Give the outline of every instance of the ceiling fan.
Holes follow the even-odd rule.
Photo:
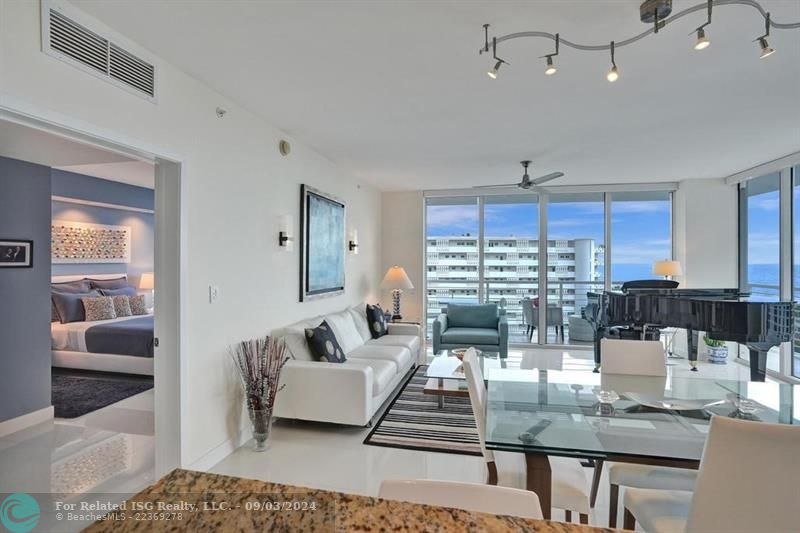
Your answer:
[[[524,173],[520,182],[517,183],[492,185],[476,186],[472,188],[490,188],[513,187],[517,187],[524,190],[534,190],[538,189],[540,185],[560,177],[564,176],[564,172],[555,172],[533,179],[531,179],[528,173],[528,168],[531,162],[528,159],[520,162],[524,169]]]

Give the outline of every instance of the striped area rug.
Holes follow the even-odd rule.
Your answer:
[[[428,378],[425,377],[427,366],[423,365],[417,369],[365,440],[363,444],[468,455],[481,455],[479,439],[469,398],[445,396],[443,409],[438,407],[437,396],[423,394],[423,388]]]

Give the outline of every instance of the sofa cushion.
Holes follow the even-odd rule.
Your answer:
[[[362,303],[350,308],[349,311],[353,318],[354,323],[359,334],[361,335],[363,342],[365,342],[373,338],[367,321],[366,310],[366,304]]]
[[[388,385],[397,374],[397,367],[393,362],[384,360],[374,359],[349,359],[346,364],[358,365],[371,367],[373,371],[373,381],[371,394],[374,397],[378,396],[385,391]]]
[[[407,347],[399,346],[387,346],[370,344],[366,344],[347,354],[348,359],[353,359],[357,360],[370,359],[393,362],[395,365],[395,373],[403,371],[407,368],[411,360],[411,354]]]
[[[419,350],[420,342],[419,336],[413,335],[398,335],[390,334],[381,337],[378,339],[371,339],[365,344],[370,345],[397,346],[402,346],[408,348],[411,354],[417,354]]]
[[[334,363],[344,363],[346,359],[345,355],[332,329],[325,320],[320,325],[315,328],[308,328],[305,330],[306,338],[311,353],[320,361]]]
[[[331,328],[342,349],[346,353],[353,350],[364,343],[356,328],[353,318],[348,309],[339,312],[325,315],[324,319]]]
[[[497,329],[465,327],[449,327],[441,336],[441,340],[443,344],[478,345],[499,345],[499,337]]]
[[[372,338],[375,339],[387,334],[388,330],[388,326],[387,326],[384,312],[379,304],[374,305],[366,304],[366,315]]]
[[[448,304],[447,311],[448,327],[481,328],[497,328],[498,320],[498,312],[496,304],[467,305],[453,304]]]
[[[314,361],[315,359],[308,346],[305,335],[305,329],[316,327],[321,321],[321,319],[316,318],[305,321],[301,321],[272,331],[271,335],[276,338],[280,338],[284,339],[289,354],[292,359],[303,361]]]

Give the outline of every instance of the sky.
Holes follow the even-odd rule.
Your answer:
[[[619,280],[648,278],[651,274],[652,264],[655,260],[667,258],[671,255],[670,230],[670,202],[666,200],[652,201],[614,201],[612,207],[612,279]],[[604,244],[604,205],[602,200],[592,201],[551,202],[548,207],[548,239],[554,240],[565,239],[590,238],[595,240],[596,245]],[[522,204],[489,204],[485,205],[485,233],[487,237],[504,237],[508,236],[538,238],[538,205],[534,203]],[[477,204],[467,205],[430,205],[426,215],[428,236],[454,236],[466,234],[478,235],[478,209]]]

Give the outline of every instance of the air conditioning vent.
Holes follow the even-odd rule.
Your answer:
[[[43,50],[48,53],[82,68],[88,72],[105,79],[154,101],[156,85],[156,70],[155,66],[66,16],[60,10],[50,7],[42,11],[47,15],[43,20]]]

